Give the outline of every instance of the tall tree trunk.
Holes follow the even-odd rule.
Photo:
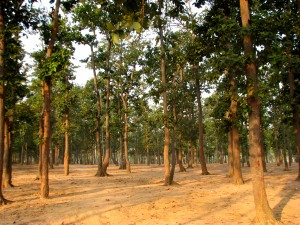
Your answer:
[[[283,123],[282,127],[283,143],[283,147],[282,152],[283,150],[284,167],[285,167],[284,170],[287,171],[289,170],[288,165],[287,156],[286,152],[287,154],[287,138],[285,126]]]
[[[5,90],[4,81],[5,75],[4,64],[5,44],[4,34],[5,32],[4,10],[4,2],[1,2],[0,5],[0,205],[2,204],[6,204],[8,201],[4,198],[2,189],[3,167],[4,144],[4,128],[5,108],[5,93],[4,88]]]
[[[110,73],[109,65],[111,52],[111,44],[112,44],[110,40],[108,40],[108,53],[106,61],[106,76],[107,74],[106,83],[106,105],[105,124],[105,131],[106,135],[105,146],[105,155],[103,163],[103,174],[104,176],[108,176],[107,171],[108,165],[109,167],[110,153],[110,108]]]
[[[119,169],[124,170],[126,169],[126,164],[124,156],[124,150],[123,143],[124,145],[123,137],[123,133],[121,129],[120,128],[119,138],[120,148],[119,146],[120,150],[120,164]],[[118,100],[118,112],[119,120],[119,124],[122,124],[121,106],[120,99],[122,97],[120,97],[116,100]],[[134,160],[135,165],[137,162],[137,156],[135,153]],[[136,154],[136,151],[135,152]]]
[[[43,82],[42,86],[44,95],[43,96],[44,111],[43,116],[43,129],[42,152],[42,161],[41,159],[42,164],[41,187],[41,198],[49,198],[49,183],[48,172],[49,156],[51,136],[51,80],[51,76],[47,76]],[[56,0],[55,9],[53,15],[53,26],[50,40],[47,47],[46,58],[50,58],[52,54],[54,46],[58,31],[58,17],[60,5],[60,0]]]
[[[94,54],[93,45],[90,45],[91,51],[91,60],[93,73],[94,89],[96,95],[97,103],[96,102],[97,106],[96,125],[96,140],[97,158],[98,162],[96,163],[98,164],[97,171],[95,176],[104,176],[102,161],[102,152],[101,133],[101,129],[102,125],[101,120],[102,111],[101,104],[101,97],[100,92],[98,88],[98,82],[97,78],[95,62],[95,58]],[[94,33],[95,35],[95,31],[94,29]]]
[[[199,149],[200,162],[202,171],[202,175],[209,175],[209,173],[207,169],[206,164],[204,152],[204,129],[202,117],[202,112],[201,95],[200,84],[198,71],[198,67],[196,67],[195,70],[196,82],[195,86],[197,98],[198,117],[198,121],[199,139],[199,143],[200,151]]]
[[[258,78],[256,70],[256,66],[253,61],[253,57],[254,53],[252,43],[252,39],[250,34],[245,34],[243,37],[244,49],[245,55],[249,58],[246,66],[247,88],[247,102],[250,110],[249,115],[249,145],[251,170],[253,190],[254,201],[256,210],[256,219],[258,223],[265,224],[277,224],[276,220],[270,207],[267,198],[266,191],[264,181],[264,175],[262,161],[262,152],[261,127],[260,106],[258,92]],[[242,25],[245,29],[250,30],[250,11],[248,3],[248,0],[240,0],[240,10],[242,22]]]
[[[65,124],[64,141],[65,141],[64,146],[64,175],[69,175],[69,143],[69,110],[67,109],[65,113],[65,119],[64,126]]]
[[[231,128],[228,133],[228,173],[227,177],[232,178],[234,173],[234,168],[233,151],[233,133]]]
[[[239,142],[239,132],[236,124],[237,122],[237,109],[238,107],[237,96],[238,98],[236,84],[234,78],[232,74],[229,74],[230,83],[231,101],[229,110],[226,116],[228,121],[230,122],[230,126],[229,137],[230,138],[228,146],[231,148],[229,152],[231,152],[232,156],[232,161],[234,162],[229,162],[233,164],[233,183],[239,185],[244,183],[242,176],[241,167],[240,157]]]
[[[289,77],[290,95],[290,102],[292,110],[293,122],[293,129],[295,141],[295,143],[299,158],[298,173],[296,180],[300,181],[300,131],[299,112],[299,106],[297,102],[297,97],[295,92],[296,90],[296,86],[295,82],[294,73],[293,73],[290,68],[289,73]]]
[[[163,26],[161,20],[159,20],[159,25],[158,23],[159,31],[160,46],[161,52],[160,64],[161,74],[161,80],[163,91],[162,89],[163,103],[164,127],[164,168],[165,166],[164,183],[166,185],[171,185],[173,181],[172,179],[171,181],[171,174],[169,158],[170,133],[169,128],[168,110],[167,93],[166,69],[165,63],[166,59],[165,53],[164,42]],[[163,6],[163,1],[159,0],[159,11],[161,14]]]

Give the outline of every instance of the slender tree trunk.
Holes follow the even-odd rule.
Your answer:
[[[147,121],[146,124],[146,149],[147,161],[147,165],[150,166],[150,155],[149,140],[149,126]]]
[[[232,156],[233,171],[229,171],[234,173],[233,174],[233,183],[239,185],[244,183],[242,176],[241,167],[240,157],[239,142],[239,132],[236,124],[237,122],[237,110],[238,106],[237,97],[237,90],[234,78],[232,74],[229,75],[230,81],[230,85],[231,85],[230,89],[231,95],[231,102],[229,110],[226,116],[228,121],[231,123],[230,127],[229,136],[230,140],[229,141],[229,148],[231,148],[229,152],[231,152]]]
[[[59,164],[59,158],[60,152],[60,148],[59,144],[56,144],[55,147],[55,165],[58,166]]]
[[[292,164],[292,153],[293,155],[290,141],[289,135],[290,137],[289,130],[288,128],[287,137],[287,141],[288,155],[288,163],[291,168]]]
[[[156,137],[156,144],[158,159],[158,163],[159,167],[161,164],[160,149],[159,145],[157,144],[159,144],[159,140],[157,128],[155,129]]]
[[[161,80],[163,89],[162,93],[163,99],[163,105],[164,125],[164,167],[165,165],[164,184],[166,185],[171,185],[173,181],[171,176],[170,164],[169,159],[169,155],[170,135],[169,129],[168,114],[167,89],[166,70],[165,62],[166,60],[164,44],[164,40],[163,27],[161,22],[160,20],[158,25],[159,29],[160,46],[161,50],[161,57],[160,61],[161,65]],[[163,6],[163,1],[159,1],[159,11],[160,13]]]
[[[119,169],[124,170],[126,169],[126,164],[124,156],[124,148],[123,146],[124,142],[123,138],[123,134],[120,128],[119,138],[120,148],[120,164]],[[121,106],[120,99],[121,97],[119,97],[118,100],[118,112],[119,120],[119,124],[122,124]],[[135,154],[134,158],[134,163],[137,163],[137,155]],[[136,154],[136,151],[135,152]]]
[[[122,97],[123,101],[124,113],[124,151],[125,155],[126,169],[127,173],[131,173],[131,169],[129,160],[128,151],[128,120],[127,116],[128,112],[127,105],[128,92],[124,100]]]
[[[274,121],[273,119],[274,134],[275,150],[275,158],[277,166],[280,166],[281,162],[280,164],[281,153],[279,147],[278,137],[279,135],[277,120],[277,116],[276,114],[277,110],[274,110]]]
[[[64,173],[66,176],[69,175],[69,144],[69,110],[66,110],[65,115],[65,119],[64,126],[65,124],[64,141],[65,141],[64,146]]]
[[[48,77],[43,83],[44,97],[43,101],[45,106],[43,123],[44,124],[43,129],[44,130],[43,137],[42,147],[41,162],[41,197],[44,198],[48,198],[49,194],[49,183],[48,172],[49,160],[50,140],[51,131],[50,114],[50,109],[51,111],[50,105],[51,85],[51,79]]]
[[[204,128],[202,116],[202,112],[201,95],[200,84],[198,71],[198,67],[196,68],[195,69],[195,73],[196,79],[195,86],[197,99],[198,117],[198,123],[199,137],[199,141],[200,151],[199,149],[200,162],[202,171],[202,175],[209,175],[209,173],[206,166],[206,163],[204,151]]]
[[[285,166],[284,171],[288,171],[289,170],[288,165],[287,156],[286,152],[287,154],[287,141],[286,130],[284,125],[282,125],[282,129],[283,141],[283,150],[282,148],[283,152],[284,166],[284,168]]]
[[[49,198],[49,183],[48,172],[49,156],[51,136],[51,76],[47,76],[44,81],[42,86],[44,95],[43,96],[44,109],[43,118],[43,129],[42,152],[42,166],[41,187],[41,198]],[[58,31],[58,17],[60,5],[60,0],[56,0],[55,8],[53,16],[53,27],[50,40],[48,44],[46,56],[48,58],[50,58],[52,54],[56,38]]]
[[[108,165],[109,167],[110,153],[110,108],[109,110],[110,104],[110,75],[109,66],[111,50],[111,42],[109,39],[108,44],[108,55],[106,61],[106,72],[107,76],[106,81],[106,105],[105,124],[105,131],[106,135],[105,150],[105,155],[103,163],[103,170],[104,176],[108,176],[107,171]]]
[[[104,176],[102,161],[102,152],[101,133],[101,126],[102,128],[101,119],[102,112],[101,103],[101,97],[100,92],[98,88],[98,83],[96,71],[95,60],[94,54],[93,45],[90,45],[91,51],[91,60],[93,71],[94,90],[96,95],[97,103],[97,107],[96,126],[96,145],[98,162],[98,166],[97,171],[95,176]],[[95,35],[95,30],[94,33]]]
[[[253,57],[254,53],[252,44],[252,40],[251,35],[247,34],[243,36],[244,49],[245,55],[249,58],[246,66],[247,88],[247,102],[250,110],[249,115],[249,129],[250,159],[252,180],[254,201],[256,210],[256,219],[258,223],[265,224],[276,224],[277,222],[269,205],[267,198],[265,186],[264,181],[264,175],[262,161],[262,151],[261,128],[260,106],[258,94],[258,80],[255,63],[253,61]],[[250,29],[250,11],[248,3],[250,3],[246,0],[240,0],[240,5],[242,24],[243,27],[248,30]]]

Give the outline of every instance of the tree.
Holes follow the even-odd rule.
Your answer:
[[[265,187],[264,180],[264,175],[262,161],[262,152],[263,144],[261,138],[262,138],[259,97],[258,94],[258,78],[256,68],[254,61],[253,50],[253,45],[250,30],[250,10],[248,1],[244,0],[240,0],[240,11],[241,15],[242,25],[246,32],[243,37],[244,51],[248,61],[246,65],[247,89],[248,97],[247,102],[250,110],[249,115],[249,131],[250,159],[252,180],[254,201],[256,210],[256,220],[263,224],[271,223],[269,224],[275,224],[277,223],[273,213],[268,203]]]
[[[4,2],[1,2],[0,5],[0,202],[1,204],[5,204],[8,202],[7,201],[4,197],[2,191],[2,182],[3,164],[4,144],[4,127],[5,109],[4,111],[5,103],[4,82],[5,75],[4,66],[5,43],[4,35],[5,31],[5,20],[4,11],[5,7]]]

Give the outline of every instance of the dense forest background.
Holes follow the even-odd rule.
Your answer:
[[[165,164],[167,173],[166,182],[171,184],[176,163],[182,172],[186,163],[188,168],[201,163],[202,174],[208,174],[206,163],[229,163],[233,170],[240,171],[239,165],[250,166],[251,145],[260,144],[258,152],[265,169],[265,163],[276,162],[278,166],[284,163],[286,171],[291,164],[299,161],[300,134],[299,129],[299,70],[300,2],[284,0],[276,1],[249,1],[244,9],[244,1],[184,1],[180,0],[166,1],[127,1],[123,0],[109,1],[94,0],[86,1],[50,1],[51,9],[38,7],[35,1],[22,1],[14,0],[1,2],[0,31],[1,35],[0,54],[1,105],[2,133],[3,181],[11,185],[11,162],[24,164],[39,163],[39,175],[44,183],[48,178],[48,163],[51,168],[63,163],[65,167],[65,175],[69,173],[69,164],[98,164],[97,176],[109,175],[108,165],[112,162],[131,173],[130,164]],[[89,57],[81,61],[89,68],[94,77],[81,86],[74,83],[76,66],[71,61],[77,45],[89,46]],[[28,34],[40,36],[41,42],[40,50],[30,53],[35,63],[29,64],[23,60],[26,54],[20,38]],[[47,198],[47,185],[42,188],[42,192]],[[234,182],[243,183],[241,175]],[[259,122],[255,125],[253,121],[254,114]],[[238,172],[229,172],[230,177]],[[254,133],[259,139],[254,140]]]

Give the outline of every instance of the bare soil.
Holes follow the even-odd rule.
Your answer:
[[[105,177],[94,177],[98,167],[89,165],[70,165],[70,176],[64,176],[62,165],[50,170],[50,199],[41,199],[39,195],[40,187],[40,180],[35,180],[37,173],[37,165],[13,165],[13,182],[16,187],[4,189],[4,194],[7,199],[15,201],[11,204],[0,206],[0,224],[6,225],[13,224],[84,224],[89,225],[116,224],[120,225],[131,224],[245,224],[252,224],[255,214],[250,171],[248,167],[242,167],[245,184],[238,186],[232,184],[230,178],[226,178],[227,170],[227,164],[208,164],[208,170],[213,175],[201,176],[201,170],[199,166],[182,173],[176,172],[175,177],[176,184],[169,186],[163,186],[164,167],[155,165],[150,166],[142,165],[132,165],[132,173],[128,174],[124,171],[113,165],[109,167],[108,172],[113,176]],[[268,165],[268,171],[265,175],[265,181],[269,203],[277,218],[287,225],[300,224],[300,182],[295,180],[297,173],[297,164],[293,165],[289,171],[283,171],[283,167],[273,165]]]

